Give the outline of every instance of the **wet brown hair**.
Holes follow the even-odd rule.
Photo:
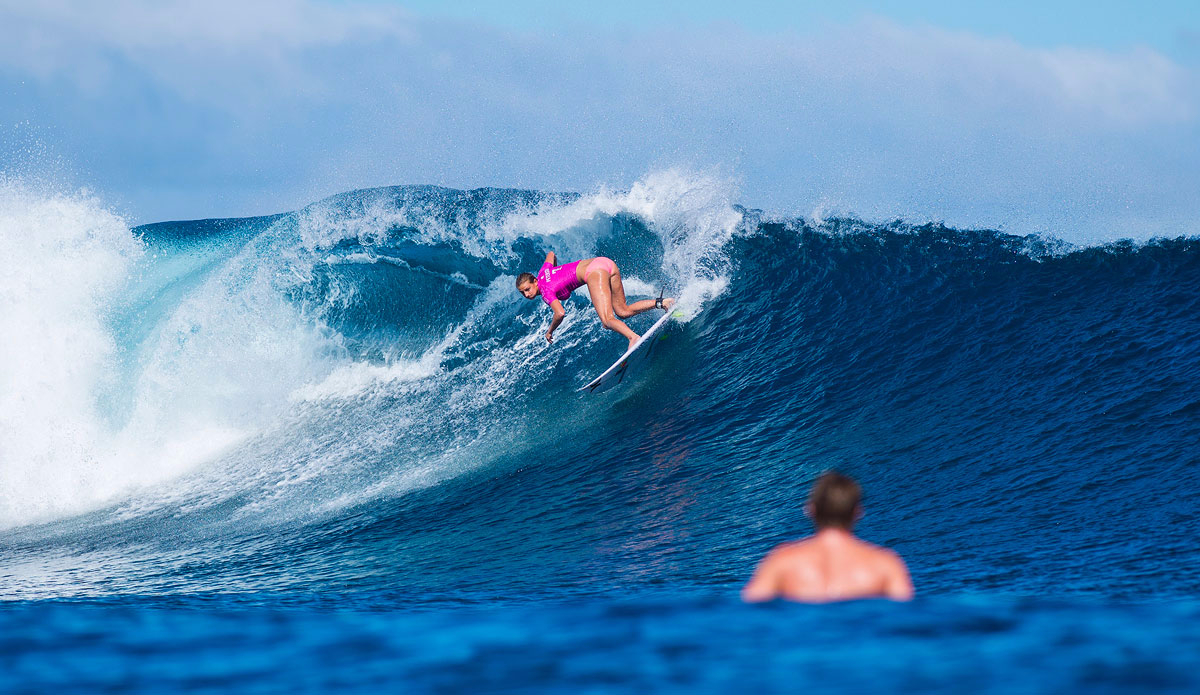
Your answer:
[[[517,276],[516,285],[518,289],[524,284],[529,283],[534,283],[536,280],[535,276],[531,273],[527,272],[523,272]]]
[[[861,500],[861,488],[853,479],[836,471],[827,471],[816,480],[809,497],[810,513],[817,529],[832,528],[850,530],[855,522]]]

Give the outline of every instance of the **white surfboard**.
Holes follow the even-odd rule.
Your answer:
[[[661,330],[670,318],[681,318],[682,314],[676,311],[668,311],[661,317],[611,366],[599,376],[578,390],[582,392],[597,393],[604,391],[622,382],[631,366],[647,362],[658,352],[655,347],[665,335],[661,335]]]

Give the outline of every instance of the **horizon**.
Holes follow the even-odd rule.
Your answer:
[[[0,6],[0,90],[12,96],[1,106],[0,172],[60,189],[86,188],[135,223],[277,214],[347,191],[391,185],[436,185],[461,189],[488,187],[589,192],[602,188],[625,188],[663,169],[679,169],[729,182],[737,202],[775,214],[818,217],[826,214],[1041,234],[1079,243],[1199,234],[1200,142],[1200,26],[1184,2],[1171,2],[1149,14],[1104,2],[1077,21],[1082,3],[1060,2],[1053,13],[1025,1],[999,11],[943,3],[854,2],[831,10],[811,3],[661,4],[644,10],[622,2],[595,13],[530,0],[500,9],[452,4],[277,0],[244,7],[226,0],[205,8],[131,1],[106,9],[68,1],[28,8],[9,1]]]

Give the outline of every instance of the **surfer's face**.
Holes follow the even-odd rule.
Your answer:
[[[518,287],[518,291],[525,297],[528,299],[534,299],[537,294],[537,285],[534,283],[525,283]]]

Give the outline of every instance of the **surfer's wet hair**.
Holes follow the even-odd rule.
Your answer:
[[[817,528],[835,528],[850,530],[855,523],[861,500],[861,488],[853,479],[836,471],[827,471],[820,476],[815,483],[809,497],[809,512]]]
[[[519,290],[523,285],[528,283],[533,284],[536,280],[535,276],[531,273],[527,272],[523,272],[517,276],[516,282],[516,286]]]

